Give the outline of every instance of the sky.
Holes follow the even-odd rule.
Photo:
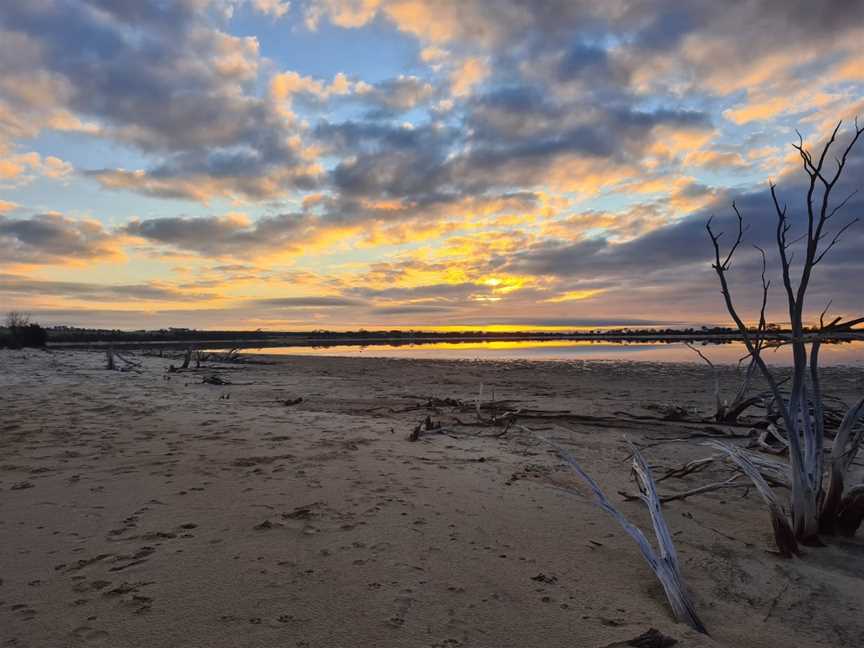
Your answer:
[[[817,151],[840,119],[837,149],[847,142],[856,116],[864,120],[864,0],[809,2],[801,0],[668,0],[30,0],[0,3],[0,310],[25,311],[42,324],[131,329],[174,327],[288,330],[381,328],[526,329],[729,323],[710,264],[712,250],[704,225],[709,216],[731,238],[735,199],[750,228],[729,275],[735,297],[748,318],[757,316],[759,259],[751,243],[765,246],[776,271],[772,239],[776,218],[766,184],[773,180],[797,230],[802,226],[806,177],[795,148],[799,134]],[[830,298],[833,315],[862,315],[864,225],[852,228],[816,271],[808,305],[817,316]],[[854,151],[835,193],[842,200],[864,182],[863,144]],[[830,223],[834,231],[864,211],[860,193]],[[772,291],[768,316],[783,323],[782,294]]]

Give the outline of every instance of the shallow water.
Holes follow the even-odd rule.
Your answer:
[[[496,341],[440,342],[417,344],[386,344],[272,347],[243,350],[247,353],[282,355],[307,355],[353,357],[481,360],[545,360],[550,361],[591,360],[666,362],[703,362],[694,352],[682,343],[638,343],[595,341],[544,340],[540,341]],[[842,365],[864,366],[864,341],[823,345],[820,354],[820,366]],[[734,364],[747,353],[742,342],[721,343],[699,343],[698,347],[713,363]],[[763,352],[768,364],[791,365],[791,348]]]

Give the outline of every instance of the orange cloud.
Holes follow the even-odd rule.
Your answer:
[[[55,179],[59,179],[69,175],[73,170],[72,165],[54,156],[47,156],[43,157],[34,152],[9,156],[0,160],[0,179],[11,180],[28,180],[26,174],[30,173]]]
[[[488,64],[484,61],[478,58],[468,58],[463,61],[451,74],[450,78],[451,82],[451,91],[453,95],[460,97],[470,94],[474,86],[483,81],[488,75],[490,70]]]

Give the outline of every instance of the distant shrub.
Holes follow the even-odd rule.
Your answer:
[[[0,347],[18,348],[29,347],[45,347],[47,340],[47,331],[38,324],[30,321],[28,316],[13,312],[8,314],[4,329],[0,330]]]

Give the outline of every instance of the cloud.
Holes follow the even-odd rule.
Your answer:
[[[6,181],[7,184],[15,185],[30,181],[39,176],[54,179],[61,179],[71,174],[73,170],[72,165],[54,156],[47,156],[43,157],[34,152],[9,155],[4,159],[0,159],[0,182]]]
[[[172,287],[153,282],[138,284],[111,284],[38,280],[11,274],[0,274],[0,293],[12,296],[21,295],[43,298],[49,296],[98,302],[107,299],[114,301],[197,301],[215,298],[214,294],[180,291]]]
[[[252,305],[268,307],[283,308],[335,307],[336,308],[358,306],[364,305],[364,302],[354,299],[337,296],[311,296],[309,297],[297,297],[279,298],[257,299],[250,302]]]
[[[371,111],[370,116],[380,119],[394,116],[414,109],[428,102],[438,95],[438,90],[428,81],[412,75],[402,75],[372,83],[350,79],[343,73],[337,73],[330,82],[308,76],[303,76],[293,70],[275,74],[270,80],[269,93],[273,100],[291,106],[295,99],[314,108],[321,108],[329,102],[349,102],[368,107]]]
[[[27,73],[39,80],[44,90],[13,93],[13,103],[0,106],[14,115],[35,106],[42,117],[29,129],[13,124],[11,136],[31,134],[65,119],[67,129],[85,129],[83,118],[95,124],[87,132],[134,147],[158,161],[151,167],[130,172],[117,169],[90,169],[90,176],[112,189],[123,188],[159,196],[204,199],[213,195],[258,198],[280,196],[292,189],[308,187],[320,171],[310,159],[297,125],[272,100],[254,93],[262,61],[256,38],[233,36],[213,26],[203,3],[191,0],[174,3],[116,3],[72,1],[60,3],[6,5],[2,11],[3,24],[27,59],[26,64],[4,62],[0,67],[0,77],[8,82]]]
[[[451,91],[454,96],[461,97],[470,94],[475,86],[480,83],[488,76],[490,69],[487,63],[481,59],[474,57],[470,57],[461,62],[457,68],[452,72],[450,77],[451,83]]]
[[[73,219],[58,213],[45,213],[20,218],[0,217],[0,264],[22,263],[26,264],[41,263],[53,264],[82,263],[98,259],[116,258],[120,255],[117,238],[98,221],[86,219]]]
[[[359,92],[356,98],[372,105],[377,111],[372,114],[378,117],[391,116],[417,108],[432,99],[436,94],[436,88],[430,83],[418,77],[409,75],[403,75],[371,85],[367,84]]]
[[[372,315],[377,316],[422,315],[431,314],[440,315],[449,313],[453,311],[453,307],[444,305],[422,304],[415,305],[410,304],[400,306],[380,307],[372,309]]]
[[[272,98],[278,101],[289,101],[296,95],[303,95],[323,101],[335,95],[344,95],[357,90],[357,84],[351,81],[342,73],[337,73],[329,84],[313,77],[301,75],[295,71],[286,71],[274,75],[270,80],[269,92]],[[367,87],[364,83],[361,88]]]
[[[165,244],[181,249],[214,256],[229,255],[241,257],[265,250],[279,249],[284,251],[300,245],[302,234],[309,221],[304,214],[285,214],[261,218],[254,222],[243,214],[235,213],[222,216],[206,217],[166,217],[132,221],[123,228],[124,233],[154,242]]]
[[[290,10],[290,3],[286,0],[253,0],[252,5],[256,10],[277,19],[285,16]]]

